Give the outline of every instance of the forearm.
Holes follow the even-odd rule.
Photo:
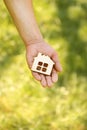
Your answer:
[[[36,22],[33,10],[32,4],[32,0],[4,0],[5,3],[12,17],[19,32],[21,36],[25,43],[25,45],[29,44],[36,40],[38,41],[43,39],[39,29]]]

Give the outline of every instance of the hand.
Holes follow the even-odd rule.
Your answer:
[[[28,65],[31,70],[31,68],[33,63],[34,57],[36,57],[40,51],[42,54],[48,55],[53,61],[54,61],[55,65],[52,71],[52,72],[51,76],[47,76],[42,74],[40,74],[36,72],[33,72],[32,70],[32,74],[36,80],[40,81],[43,87],[47,87],[45,86],[51,87],[55,81],[56,83],[58,79],[58,75],[57,72],[61,72],[62,70],[62,68],[59,61],[58,56],[56,51],[55,53],[55,50],[49,45],[45,42],[43,41],[39,41],[41,42],[37,42],[27,45],[26,48],[26,56]]]

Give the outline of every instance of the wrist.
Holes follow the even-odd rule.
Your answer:
[[[33,39],[32,39],[26,42],[25,46],[27,47],[33,44],[41,43],[45,41],[44,40],[43,38],[35,39],[37,38]]]

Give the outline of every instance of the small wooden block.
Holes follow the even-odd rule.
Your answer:
[[[47,75],[51,75],[52,69],[53,69],[53,65],[56,64],[49,58],[51,57],[41,54],[43,53],[38,53],[38,56],[34,58],[34,60],[31,70],[35,72],[36,72]]]

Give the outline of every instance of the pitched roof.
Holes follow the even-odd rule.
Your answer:
[[[50,63],[55,64],[51,59],[50,57],[45,55],[41,53],[38,53],[38,56],[34,58],[36,59],[37,58],[41,58],[42,59],[43,57],[43,61],[45,58],[45,61],[52,62]]]

